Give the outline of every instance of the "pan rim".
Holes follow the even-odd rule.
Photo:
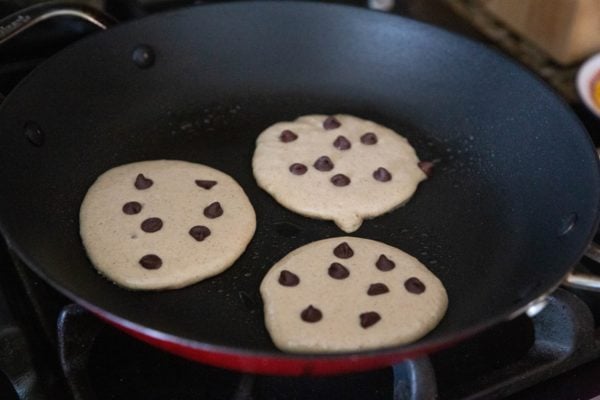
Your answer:
[[[505,312],[462,330],[437,338],[420,340],[411,344],[367,351],[324,354],[294,354],[277,351],[256,351],[241,347],[211,344],[170,334],[120,317],[90,303],[56,282],[35,265],[18,243],[11,242],[7,227],[0,217],[0,230],[8,246],[27,266],[59,292],[92,312],[102,315],[119,325],[147,335],[155,339],[182,344],[192,349],[244,357],[268,358],[282,360],[294,360],[300,362],[314,362],[331,360],[376,358],[382,356],[429,352],[428,349],[439,348],[461,341],[494,325],[514,318],[526,312],[532,302],[553,292],[560,286],[562,280],[533,291],[529,297],[509,308]],[[477,41],[432,25],[395,15],[385,14],[348,5],[326,4],[303,1],[282,4],[274,0],[245,2],[239,1],[221,4],[202,5],[202,7],[210,7],[229,8],[253,6],[286,7],[303,7],[318,8],[322,7],[352,9],[356,12],[363,13],[367,12],[380,14],[380,18],[391,18],[404,23],[426,27],[453,37],[453,40],[467,41],[477,46],[482,50],[493,53],[511,64],[546,88],[564,111],[572,115],[581,133],[587,132],[581,121],[575,116],[570,108],[541,78],[527,70],[507,56]],[[43,66],[48,62],[56,59],[58,55],[73,51],[79,46],[84,46],[97,35],[93,34],[68,46],[39,65],[14,88],[0,105],[0,116],[20,88],[28,83],[43,70]],[[596,189],[598,207],[594,211],[594,219],[592,227],[586,236],[587,240],[579,245],[578,255],[565,266],[564,278],[578,261],[597,231],[600,220],[600,198]],[[147,23],[155,18],[165,19],[183,12],[185,8],[163,13],[155,14],[146,18],[119,25],[106,31],[112,32],[141,23]],[[600,186],[600,164],[595,156],[595,148],[589,135],[584,135],[595,158],[598,181]]]

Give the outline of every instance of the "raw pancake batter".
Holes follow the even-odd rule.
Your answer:
[[[117,284],[132,289],[173,289],[189,285],[219,273],[231,266],[243,252],[253,236],[256,228],[255,212],[243,189],[229,176],[208,166],[175,160],[159,160],[132,163],[114,168],[102,174],[88,190],[80,210],[80,231],[88,256],[98,271]]]
[[[266,129],[257,139],[253,162],[253,171],[258,184],[286,208],[309,217],[332,220],[345,232],[353,232],[359,228],[363,220],[379,216],[403,204],[410,199],[420,182],[426,178],[431,166],[428,162],[420,163],[415,151],[404,137],[389,129],[370,121],[347,115],[311,115],[301,117],[291,122],[279,122]]]
[[[354,351],[401,345],[415,341],[433,329],[445,314],[448,303],[447,294],[440,280],[415,258],[398,249],[376,241],[352,237],[337,237],[311,243],[295,250],[274,265],[264,277],[260,289],[264,304],[265,323],[273,341],[279,349],[290,352],[311,353]]]

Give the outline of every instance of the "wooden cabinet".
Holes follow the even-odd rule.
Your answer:
[[[574,63],[600,50],[600,0],[479,0],[487,11],[511,30],[529,40],[547,54],[558,63],[565,65]]]

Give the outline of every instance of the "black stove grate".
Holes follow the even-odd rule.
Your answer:
[[[200,398],[245,400],[282,399],[320,399],[324,398],[417,400],[422,399],[500,399],[518,393],[512,398],[542,399],[534,392],[522,398],[522,391],[571,370],[592,360],[596,360],[591,369],[600,370],[600,333],[594,320],[600,321],[600,314],[594,313],[582,297],[571,291],[560,289],[550,296],[548,306],[533,318],[522,316],[493,328],[451,348],[421,359],[408,361],[389,368],[368,372],[329,377],[279,377],[242,374],[188,361],[149,346],[102,322],[79,306],[71,303],[55,292],[18,262],[2,256],[2,287],[11,286],[7,296],[0,293],[0,369],[15,388],[2,399],[64,399],[85,400],[108,399],[195,399]],[[40,318],[30,315],[42,315],[55,322],[55,330],[46,336]],[[15,299],[23,310],[23,298],[29,298],[28,311],[15,318],[12,304]],[[591,376],[584,386],[570,388],[568,398],[577,398],[577,390],[589,391],[594,382]]]

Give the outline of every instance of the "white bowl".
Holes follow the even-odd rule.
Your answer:
[[[590,111],[600,118],[600,105],[596,104],[593,99],[591,94],[593,81],[595,77],[600,78],[600,52],[587,60],[583,63],[577,73],[576,80],[576,88],[579,96]]]

